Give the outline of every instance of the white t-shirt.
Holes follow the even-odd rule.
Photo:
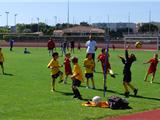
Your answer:
[[[85,52],[90,53],[95,53],[95,48],[97,44],[96,41],[92,40],[93,41],[90,40],[86,42],[87,51]]]

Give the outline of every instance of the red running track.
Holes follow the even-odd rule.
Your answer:
[[[129,115],[127,115],[116,117],[104,119],[105,120],[160,120],[160,109],[156,109],[158,110],[154,110],[142,112]]]

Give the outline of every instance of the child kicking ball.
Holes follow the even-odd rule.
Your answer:
[[[55,81],[59,76],[60,78],[60,79],[59,83],[63,82],[63,72],[61,72],[59,68],[63,66],[59,64],[58,59],[59,56],[57,52],[54,52],[52,55],[53,58],[52,58],[47,67],[51,69],[52,83],[52,90],[50,91],[55,91]]]

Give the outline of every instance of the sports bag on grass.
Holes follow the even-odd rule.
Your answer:
[[[128,104],[129,106],[129,103],[126,99],[118,97],[119,96],[111,96],[111,98],[110,96],[108,100],[109,106],[111,109],[125,109],[129,108]]]

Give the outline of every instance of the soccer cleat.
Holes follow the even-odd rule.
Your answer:
[[[94,85],[92,88],[92,89],[96,89]]]
[[[64,80],[64,84],[67,84],[66,80],[65,82]]]
[[[84,99],[80,96],[76,97],[80,100],[82,100]]]
[[[115,74],[111,74],[111,77],[115,78],[116,77]]]
[[[77,98],[78,97],[74,95],[73,98]]]
[[[63,81],[64,80],[60,80],[59,82],[58,80],[58,83],[62,83]]]
[[[55,91],[54,87],[52,90],[51,88],[51,92],[54,92]]]
[[[86,89],[90,89],[90,86],[86,86]]]
[[[129,97],[129,92],[126,92],[124,93],[125,97]]]
[[[134,89],[134,96],[136,96],[138,92],[138,89]]]
[[[111,76],[111,77],[115,78],[116,77],[114,73],[111,69],[109,69],[109,73]]]

